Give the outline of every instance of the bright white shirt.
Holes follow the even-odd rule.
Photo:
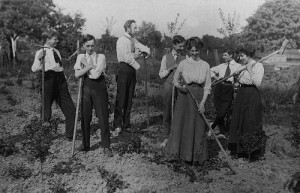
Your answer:
[[[117,54],[118,62],[124,62],[130,65],[136,70],[140,69],[140,65],[136,62],[134,54],[135,50],[135,49],[139,49],[140,52],[145,52],[148,54],[150,54],[150,49],[139,42],[134,38],[132,38],[126,31],[125,34],[118,39],[117,42]]]
[[[63,67],[60,67],[60,64],[55,62],[53,51],[55,51],[58,55],[61,60],[61,56],[58,50],[54,48],[45,48],[46,53],[45,54],[45,71],[53,70],[53,71],[57,72],[61,72],[64,70]],[[44,50],[42,49],[41,49],[36,52],[34,62],[31,68],[32,71],[35,72],[43,69],[42,68],[41,62],[38,58],[39,54]]]
[[[97,52],[92,52],[94,53],[90,55],[86,53],[87,54],[79,54],[77,57],[76,62],[73,69],[78,70],[82,69],[81,66],[81,60],[84,56],[86,58],[88,63],[91,64],[89,63],[93,62],[91,63],[97,67],[94,69],[92,69],[87,73],[89,78],[92,79],[98,79],[105,70],[106,66],[106,59],[105,55],[101,54],[97,54],[96,53]],[[98,55],[98,59],[97,56],[97,55]]]
[[[259,86],[261,85],[264,73],[264,68],[262,64],[260,63],[256,63],[252,68],[253,74],[254,74],[251,78],[249,72],[246,70],[243,71],[239,76],[239,82],[242,84],[252,85]],[[250,59],[249,63],[255,64],[253,63],[257,62],[251,59]],[[245,67],[245,66],[241,66],[240,69],[246,68]]]
[[[180,74],[181,71],[182,75],[186,81],[187,84],[194,83],[196,83],[204,85],[203,90],[204,88],[204,93],[210,94],[211,88],[211,80],[210,67],[208,63],[200,59],[199,61],[195,61],[194,59],[187,57],[188,58],[180,62],[178,67],[174,75],[174,80],[173,82],[175,87],[182,87],[181,83]]]
[[[226,71],[228,63],[227,65],[227,63],[223,63],[211,68],[211,77],[218,75],[216,74],[220,75],[217,77],[221,78],[224,78]],[[241,66],[242,65],[238,63],[234,60],[231,60],[229,63],[230,72],[232,72],[229,74],[232,74],[238,70]],[[233,82],[235,78],[231,77],[226,80],[227,81]]]
[[[165,78],[169,73],[169,72],[166,65],[166,55],[164,55],[161,62],[161,66],[160,68],[159,75],[161,79]],[[176,61],[177,55],[177,53],[173,48],[171,52],[173,56],[175,61]]]

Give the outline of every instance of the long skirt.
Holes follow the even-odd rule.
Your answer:
[[[256,87],[252,85],[243,85],[239,90],[236,97],[233,110],[230,128],[229,143],[228,149],[233,153],[245,153],[245,151],[241,145],[241,139],[246,136],[254,135],[264,133],[262,130],[262,105],[260,93]],[[263,137],[259,135],[258,137]]]
[[[206,128],[207,128],[203,119],[199,113],[197,108],[191,96],[188,92],[184,92],[180,91],[177,98],[175,107],[173,121],[172,119],[171,129],[166,148],[166,155],[167,159],[179,159],[187,161],[200,162],[200,163],[204,161],[208,158],[208,153],[206,135]],[[198,103],[202,100],[203,96],[203,88],[198,84],[193,84],[189,86],[191,91]]]

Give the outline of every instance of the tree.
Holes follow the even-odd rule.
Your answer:
[[[114,18],[113,15],[110,19],[107,17],[106,16],[106,21],[101,23],[104,23],[104,28],[102,29],[106,32],[102,35],[101,40],[102,48],[103,48],[105,53],[111,52],[111,51],[115,49],[115,45],[116,45],[117,38],[113,36],[111,36],[112,29],[114,24],[117,22]]]
[[[180,24],[179,21],[178,22],[180,14],[178,12],[177,15],[174,21],[168,22],[167,25],[169,32],[169,34],[171,38],[175,35],[181,30],[184,25],[186,21],[186,19],[184,19]]]
[[[300,0],[269,0],[262,4],[255,13],[255,14],[247,19],[248,24],[243,31],[243,37],[246,41],[251,43],[255,46],[262,51],[271,51],[279,49],[284,38],[288,38],[293,46],[300,47]]]
[[[77,40],[82,38],[82,27],[83,27],[86,20],[82,18],[82,17],[81,13],[76,13],[73,15],[68,15],[70,14],[64,15],[61,10],[62,9],[59,9],[53,13],[48,19],[48,27],[57,31],[59,35],[58,36],[59,42],[57,46],[57,47],[60,51],[61,55],[64,57],[68,56],[73,53],[76,49],[77,45]]]
[[[45,21],[50,14],[53,13],[55,5],[53,4],[52,0],[42,0],[38,1],[34,0],[0,0],[0,29],[5,35],[10,45],[11,55],[11,59],[13,59],[15,64],[16,58],[16,46],[18,38],[21,34],[25,34],[31,36],[31,35],[42,34],[42,30],[45,29],[46,25]]]
[[[150,46],[151,49],[152,47],[152,53],[154,53],[155,55],[156,49],[161,47],[161,41],[162,37],[161,32],[159,32],[156,28],[155,24],[154,24],[150,22],[142,21],[141,27],[140,25],[139,28],[137,35],[136,35],[138,40],[145,45]]]
[[[224,36],[225,46],[225,47],[234,49],[238,46],[239,42],[240,35],[239,33],[241,29],[240,30],[240,25],[239,20],[240,18],[235,11],[232,17],[229,13],[227,17],[227,19],[224,15],[224,13],[220,7],[219,11],[219,15],[221,20],[223,24],[223,27],[217,29],[218,32]]]
[[[113,16],[109,19],[107,16],[105,22],[101,22],[104,23],[104,28],[105,34],[109,35],[110,37],[113,27],[113,25],[118,21],[116,20],[115,20]]]
[[[82,19],[80,14],[75,14],[75,16],[66,15],[62,14],[61,10],[56,7],[52,0],[0,0],[0,31],[5,34],[7,39],[10,44],[11,53],[11,58],[16,62],[16,46],[18,38],[22,35],[26,35],[37,40],[41,40],[43,32],[49,29],[56,29],[59,33],[59,37],[61,40],[61,44],[65,44],[66,47],[69,47],[70,40],[65,42],[61,39],[68,40],[75,34],[76,36],[80,31],[85,21],[86,20]],[[76,46],[76,41],[74,41],[74,49]]]

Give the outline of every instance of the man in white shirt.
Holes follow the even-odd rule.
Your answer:
[[[119,64],[116,71],[117,91],[115,106],[114,117],[114,125],[116,134],[120,133],[122,129],[131,129],[130,119],[130,115],[132,104],[132,100],[134,93],[136,82],[136,71],[141,67],[135,59],[137,57],[142,53],[150,54],[150,49],[137,41],[134,36],[137,30],[137,26],[135,20],[129,20],[124,23],[125,34],[118,39],[116,48],[117,50],[117,56]]]
[[[68,141],[72,141],[74,124],[75,116],[75,106],[69,93],[68,88],[67,82],[63,71],[64,69],[62,65],[61,58],[60,54],[58,50],[54,48],[57,44],[58,40],[57,33],[53,31],[48,32],[43,34],[45,41],[45,48],[41,49],[36,52],[34,62],[31,68],[33,72],[42,71],[42,60],[44,57],[45,67],[45,76],[44,89],[45,93],[44,98],[44,121],[49,121],[51,117],[51,107],[54,99],[60,107],[66,119],[66,138]]]
[[[226,115],[230,110],[233,99],[234,93],[234,86],[233,88],[234,81],[234,77],[231,77],[225,81],[222,82],[217,84],[214,90],[214,104],[217,111],[217,115],[213,124],[211,126],[213,130],[216,126],[219,126],[220,132],[221,134],[225,134],[224,125],[224,119]],[[234,59],[233,60],[234,51],[229,49],[223,52],[223,58],[226,62],[212,68],[211,69],[211,76],[218,80],[222,78],[226,77],[232,74],[238,70],[241,66],[240,64],[236,63]]]
[[[187,57],[183,56],[183,52],[185,44],[185,39],[180,35],[175,35],[172,39],[172,43],[173,47],[172,51],[163,56],[159,73],[160,78],[164,80],[165,80],[164,87],[164,91],[163,96],[164,100],[163,121],[163,134],[165,139],[164,140],[161,145],[161,147],[165,147],[168,140],[168,138],[170,131],[172,113],[172,94],[175,94],[174,98],[176,98],[176,92],[172,93],[173,89],[173,84],[174,74],[180,62],[186,58]]]
[[[104,54],[98,54],[94,51],[95,39],[93,35],[87,34],[83,39],[83,46],[87,53],[78,55],[76,62],[74,66],[75,72],[75,76],[78,78],[82,77],[83,79],[82,99],[81,106],[81,119],[82,141],[82,147],[79,149],[82,151],[90,151],[90,123],[92,119],[92,113],[93,107],[99,120],[101,131],[101,145],[103,149],[104,154],[110,157],[113,156],[110,146],[109,118],[108,105],[108,95],[105,80],[104,74],[106,66],[106,60]]]

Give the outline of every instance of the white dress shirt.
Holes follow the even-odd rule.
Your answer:
[[[58,50],[54,48],[44,48],[45,50],[45,71],[53,70],[53,71],[57,72],[61,72],[64,70],[63,67],[60,67],[60,64],[56,62],[55,61],[54,55],[53,52],[54,50],[58,55],[61,60],[61,56]],[[43,69],[42,68],[41,62],[38,58],[39,54],[44,50],[42,49],[41,49],[36,52],[34,62],[31,68],[32,71],[35,72]]]
[[[174,80],[173,82],[175,87],[179,87],[183,86],[181,84],[180,73],[182,73],[182,75],[186,81],[187,84],[193,83],[197,83],[203,85],[204,94],[205,93],[210,94],[211,88],[211,78],[210,67],[208,63],[200,59],[199,61],[195,61],[194,59],[187,57],[186,59],[180,62],[178,67],[174,75]]]
[[[166,65],[166,55],[164,55],[161,62],[161,66],[160,68],[159,75],[161,79],[165,78],[169,73],[169,72]],[[171,52],[173,56],[175,61],[176,61],[177,55],[177,53],[173,48]]]
[[[130,65],[136,70],[140,69],[140,65],[136,62],[134,54],[135,50],[136,49],[137,49],[141,52],[145,52],[148,54],[150,54],[150,49],[139,42],[134,38],[132,38],[126,31],[125,34],[118,39],[117,42],[117,54],[118,62],[124,62]]]
[[[211,77],[217,76],[217,73],[219,78],[219,79],[224,78],[226,72],[227,66],[229,64],[225,63],[223,63],[211,68]],[[237,71],[241,66],[242,65],[238,63],[234,60],[231,60],[229,63],[230,73],[231,71],[230,75]],[[226,80],[227,81],[229,81],[233,83],[234,79],[235,78],[231,77]]]
[[[261,85],[264,73],[264,68],[262,64],[261,63],[257,63],[252,67],[252,71],[254,75],[251,77],[249,72],[246,70],[243,71],[239,76],[239,82],[242,84],[252,85],[259,86]],[[249,62],[249,63],[253,64],[257,61],[255,61],[251,59]],[[246,68],[245,67],[245,66],[241,66],[240,69]]]
[[[90,55],[86,53],[87,54],[79,54],[77,57],[76,62],[73,69],[78,70],[82,69],[81,66],[81,60],[84,56],[86,58],[88,63],[91,64],[95,65],[96,67],[95,69],[91,69],[88,73],[88,77],[91,79],[98,79],[101,75],[101,74],[105,72],[106,64],[106,59],[105,55],[101,54],[96,54],[96,52],[92,52],[94,53]]]

